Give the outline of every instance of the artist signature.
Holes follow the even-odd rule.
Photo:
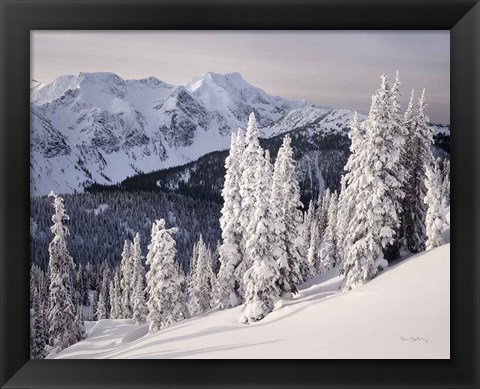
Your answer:
[[[414,343],[420,342],[429,343],[427,338],[419,337],[420,336],[410,337],[403,337],[403,335],[400,339],[403,341],[408,341]]]

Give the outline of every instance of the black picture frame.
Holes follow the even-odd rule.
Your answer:
[[[208,388],[239,387],[302,388],[307,387],[398,388],[479,388],[479,335],[479,274],[480,94],[480,3],[470,0],[393,0],[389,1],[361,0],[314,1],[310,0],[246,1],[234,0],[228,1],[74,0],[0,0],[1,52],[0,96],[1,154],[0,193],[0,273],[1,281],[0,384],[2,388],[164,388],[203,387]],[[29,192],[30,122],[29,118],[30,70],[30,31],[44,29],[87,30],[238,29],[272,30],[315,29],[451,30],[451,155],[452,159],[451,302],[451,360],[132,360],[29,360]]]

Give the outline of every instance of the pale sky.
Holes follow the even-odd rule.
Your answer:
[[[192,78],[210,71],[218,73],[239,72],[247,81],[271,94],[294,99],[306,99],[314,103],[355,110],[366,113],[370,106],[372,93],[379,87],[379,77],[383,72],[393,77],[398,68],[402,84],[403,106],[407,104],[411,89],[415,89],[419,94],[424,87],[429,105],[428,114],[433,122],[450,123],[450,38],[449,31],[439,31],[197,31],[32,31],[32,60],[31,77],[43,83],[48,83],[60,75],[100,71],[113,72],[125,79],[153,76],[172,84],[183,84]]]

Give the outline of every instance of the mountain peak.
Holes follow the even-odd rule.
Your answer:
[[[79,85],[82,82],[94,83],[101,82],[111,83],[112,82],[117,85],[124,84],[125,81],[119,76],[117,74],[110,72],[80,72],[76,74],[75,78]]]
[[[235,72],[223,74],[212,72],[208,72],[200,76],[195,77],[186,83],[185,86],[190,92],[194,92],[199,89],[206,86],[212,84],[227,90],[236,89],[236,90],[251,89],[259,89],[248,83],[240,74],[241,73]]]

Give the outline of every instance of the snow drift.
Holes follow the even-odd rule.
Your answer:
[[[338,288],[341,281],[337,268],[302,285],[299,295],[293,299],[280,301],[273,312],[260,322],[242,326],[238,321],[243,307],[221,311],[213,309],[202,315],[175,324],[153,335],[148,335],[148,325],[135,325],[129,320],[104,320],[94,323],[88,323],[88,338],[61,352],[57,358],[225,358],[322,358],[331,359],[394,358],[449,359],[450,352],[450,243],[435,249],[412,256],[393,265],[363,287],[349,292],[341,292]]]

